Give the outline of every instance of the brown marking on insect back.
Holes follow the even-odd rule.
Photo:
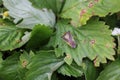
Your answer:
[[[90,44],[93,45],[96,43],[96,40],[90,40]]]
[[[26,68],[25,67],[27,66],[28,62],[25,60],[23,60],[22,63],[22,67]]]

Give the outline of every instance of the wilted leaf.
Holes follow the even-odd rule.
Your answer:
[[[120,0],[113,0],[115,1],[111,0],[66,0],[66,2],[62,12],[61,15],[63,18],[71,18],[72,20],[71,22],[73,25],[78,27],[78,26],[86,24],[87,20],[90,20],[88,19],[92,16],[97,16],[95,15],[102,17],[106,16],[108,13],[114,13],[120,11],[120,4],[119,6]]]
[[[63,65],[64,62],[63,59],[59,59],[55,57],[57,56],[55,56],[53,51],[39,51],[41,52],[37,52],[37,54],[33,57],[31,62],[30,63],[27,67],[29,71],[28,71],[26,75],[26,79],[24,80],[51,80],[51,77],[54,71],[55,71],[62,65]]]
[[[118,60],[117,60],[106,67],[100,74],[100,75],[97,80],[120,80],[120,59]]]
[[[62,21],[57,24],[56,29],[57,27],[56,35],[53,36],[50,41],[48,45],[50,46],[50,45],[54,46],[55,50],[55,54],[58,56],[60,56],[64,55],[65,52],[66,56],[68,55],[72,57],[66,57],[69,58],[64,60],[69,64],[73,63],[68,60],[73,59],[74,59],[77,64],[80,65],[81,65],[82,61],[83,58],[87,57],[92,60],[94,60],[94,64],[95,66],[99,66],[100,61],[102,63],[107,63],[106,58],[112,60],[114,60],[113,55],[115,54],[114,49],[113,49],[115,45],[114,46],[113,38],[111,36],[111,31],[107,28],[110,28],[102,22],[95,19],[91,19],[88,23],[88,24],[80,28],[76,28],[64,22],[66,21]],[[67,32],[69,31],[75,41],[76,45],[76,47],[74,48],[67,44],[70,43],[68,44],[73,44],[70,39],[69,41],[64,40],[62,36]],[[65,36],[66,38],[71,39],[70,36]]]
[[[54,13],[50,10],[45,9],[41,10],[37,9],[33,7],[32,7],[31,3],[27,0],[3,0],[4,5],[9,11],[9,15],[14,18],[15,18],[14,22],[17,23],[22,19],[23,19],[21,23],[18,25],[23,25],[20,27],[25,28],[31,29],[37,24],[42,24],[53,27],[55,23],[55,17]]]

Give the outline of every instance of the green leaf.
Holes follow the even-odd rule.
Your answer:
[[[86,80],[96,80],[96,79],[98,75],[98,74],[97,70],[92,62],[88,60],[85,60],[83,64],[83,67]]]
[[[2,0],[0,0],[0,6],[2,4]]]
[[[1,63],[3,62],[2,56],[2,53],[0,51],[0,67],[1,69],[2,65]]]
[[[26,69],[21,67],[18,63],[19,63],[19,53],[15,53],[11,56],[10,56],[5,60],[3,60],[2,64],[1,62],[2,67],[0,67],[0,78],[2,78],[2,80],[24,80],[24,76],[26,71],[28,71]]]
[[[51,36],[53,32],[54,31],[47,26],[43,25],[36,25],[33,29],[31,33],[31,37],[28,43],[27,48],[34,49],[38,48],[42,45],[46,43],[50,36]]]
[[[55,57],[57,56],[55,56],[53,51],[39,51],[41,52],[37,52],[37,53],[32,59],[30,63],[27,67],[29,71],[28,71],[26,75],[26,79],[24,80],[41,80],[39,79],[44,80],[51,80],[51,77],[54,71],[55,71],[62,65],[63,65],[64,62],[63,59],[59,59]]]
[[[113,49],[115,45],[113,41],[113,38],[111,36],[111,31],[110,31],[108,26],[103,22],[99,21],[98,20],[93,18],[93,19],[90,20],[87,25],[84,26],[79,28],[76,28],[66,23],[65,25],[65,21],[58,22],[57,27],[56,25],[57,30],[56,33],[51,39],[48,45],[49,46],[53,46],[55,49],[55,54],[58,56],[63,56],[65,52],[67,59],[65,59],[66,63],[70,64],[73,62],[68,60],[74,59],[75,62],[79,65],[81,65],[82,61],[83,58],[87,57],[91,60],[95,60],[94,61],[95,66],[99,66],[100,62],[103,63],[107,63],[106,58],[112,60],[114,60],[114,58],[113,56],[115,53],[114,49]],[[70,34],[71,34],[73,38],[75,43],[76,43],[76,47],[72,47],[67,43],[71,44],[69,43],[73,44],[70,42],[68,42],[64,40],[63,36],[65,36],[66,32],[70,32]],[[69,41],[71,41],[70,39]]]
[[[31,33],[28,33],[24,35],[25,30],[18,28],[14,26],[0,26],[0,50],[3,51],[8,50],[12,50],[18,48],[22,46],[29,40],[30,34]]]
[[[62,6],[65,0],[29,0],[32,2],[33,6],[34,6],[40,9],[44,8],[51,9],[52,9],[56,14],[60,12]]]
[[[74,63],[70,64],[72,65],[65,64],[61,66],[58,70],[58,73],[60,73],[64,75],[70,76],[79,77],[83,75],[83,71],[82,67],[81,67]]]
[[[20,63],[23,68],[26,68],[29,63],[31,62],[31,58],[34,57],[35,54],[34,54],[31,50],[29,55],[26,51],[25,52],[24,50],[23,54],[20,55]]]
[[[92,16],[97,16],[95,15],[102,17],[106,16],[108,13],[114,13],[120,11],[120,4],[119,6],[120,0],[113,0],[115,1],[111,0],[66,0],[66,2],[62,12],[61,15],[63,18],[70,18],[72,19],[71,24],[73,24],[73,25],[78,27],[78,26],[86,24],[87,20],[90,20],[88,19]]]
[[[4,26],[7,25],[5,26],[15,25],[11,20],[7,19],[0,19],[0,26]]]
[[[120,80],[120,73],[119,75],[120,71],[120,59],[119,59],[114,62],[108,65],[100,74],[100,75],[97,80]]]
[[[14,18],[15,18],[14,22],[17,23],[22,19],[23,19],[21,23],[18,25],[22,25],[21,28],[26,28],[31,29],[37,24],[43,24],[48,26],[53,27],[55,23],[55,17],[54,13],[50,10],[45,9],[41,10],[35,8],[31,6],[31,3],[27,0],[3,0],[4,5],[9,11],[9,15]]]

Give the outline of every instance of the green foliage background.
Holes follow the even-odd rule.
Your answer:
[[[0,80],[120,80],[120,69],[119,48],[120,46],[116,36],[114,38],[111,34],[113,29],[120,26],[120,12],[119,14],[120,8],[120,0],[62,0],[0,0]],[[75,45],[75,47],[72,46]]]

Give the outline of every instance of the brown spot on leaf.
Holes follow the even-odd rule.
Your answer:
[[[96,40],[91,40],[90,43],[92,45],[94,45],[96,42]]]
[[[22,66],[25,68],[27,65],[29,63],[25,60],[22,61]]]
[[[66,54],[66,58],[71,58],[71,55],[70,54]]]
[[[86,9],[82,9],[80,13],[80,17],[81,17],[88,11]]]

